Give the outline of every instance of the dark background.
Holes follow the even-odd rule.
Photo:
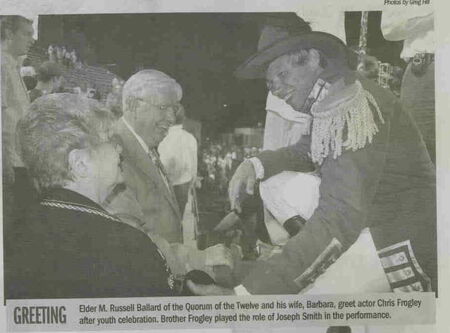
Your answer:
[[[50,43],[76,49],[82,59],[91,65],[102,66],[126,80],[131,75],[142,68],[152,68],[160,70],[174,77],[182,85],[184,93],[183,101],[189,117],[202,122],[202,136],[214,138],[217,134],[230,131],[237,127],[255,127],[257,123],[263,123],[265,118],[265,104],[266,90],[264,80],[238,80],[233,76],[233,72],[239,64],[256,51],[260,27],[267,13],[172,13],[168,14],[120,14],[39,16],[39,44],[46,49]],[[368,37],[368,46],[370,53],[382,61],[399,65],[402,43],[385,42],[380,31],[381,12],[371,12],[369,16]],[[360,26],[361,12],[347,12],[345,25],[348,46],[358,45]],[[293,17],[294,13],[271,13],[270,15],[285,18]]]

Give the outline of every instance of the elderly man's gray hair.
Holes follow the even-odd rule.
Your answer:
[[[36,99],[31,105],[28,113],[19,123],[17,128],[22,157],[30,173],[40,188],[63,187],[68,181],[73,180],[69,164],[69,153],[75,149],[91,149],[108,140],[113,123],[113,116],[96,101],[76,94],[49,94]]]
[[[153,69],[146,69],[148,70],[143,70],[131,76],[124,85],[122,96],[124,113],[133,109],[133,106],[137,99],[146,100],[158,104],[158,97],[164,94],[171,93],[175,93],[178,100],[181,100],[182,96],[182,89],[176,80],[164,73]]]

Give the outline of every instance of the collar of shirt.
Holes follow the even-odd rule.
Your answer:
[[[360,81],[355,81],[357,82],[346,85],[338,85],[333,87],[329,89],[329,93],[325,95],[323,99],[319,100],[315,103],[316,113],[318,110],[322,111],[326,111],[337,107],[342,104],[351,100],[355,97],[359,90],[358,89],[360,83],[356,83]]]
[[[174,125],[169,128],[169,132],[174,132],[179,131],[183,129],[183,125],[181,124],[177,124],[175,125]]]
[[[272,112],[277,113],[281,117],[286,120],[299,123],[309,123],[311,120],[311,116],[308,114],[302,112],[296,111],[289,105],[283,100],[275,96],[269,91],[267,98],[266,105],[266,110]]]
[[[148,146],[144,141],[135,131],[132,127],[126,120],[122,115],[121,119],[122,121],[125,125],[127,127],[137,140],[146,153],[149,154],[150,150]]]

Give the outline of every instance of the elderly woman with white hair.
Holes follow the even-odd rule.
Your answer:
[[[122,181],[118,148],[111,144],[109,139],[112,122],[109,112],[105,110],[95,101],[72,94],[51,94],[38,99],[30,106],[30,111],[18,125],[18,133],[24,161],[42,195],[40,200],[29,211],[26,219],[18,223],[8,231],[5,249],[5,267],[7,299],[107,297],[160,296],[172,295],[173,278],[163,256],[146,234],[124,223],[103,209],[100,205],[116,184]]]

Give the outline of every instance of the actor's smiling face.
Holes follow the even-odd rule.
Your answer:
[[[301,62],[298,55],[282,55],[271,62],[266,72],[266,81],[268,89],[276,96],[282,99],[296,110],[301,111],[309,94],[320,74],[322,69],[319,65],[319,56],[317,52],[311,50],[304,53],[309,56],[305,61]]]

